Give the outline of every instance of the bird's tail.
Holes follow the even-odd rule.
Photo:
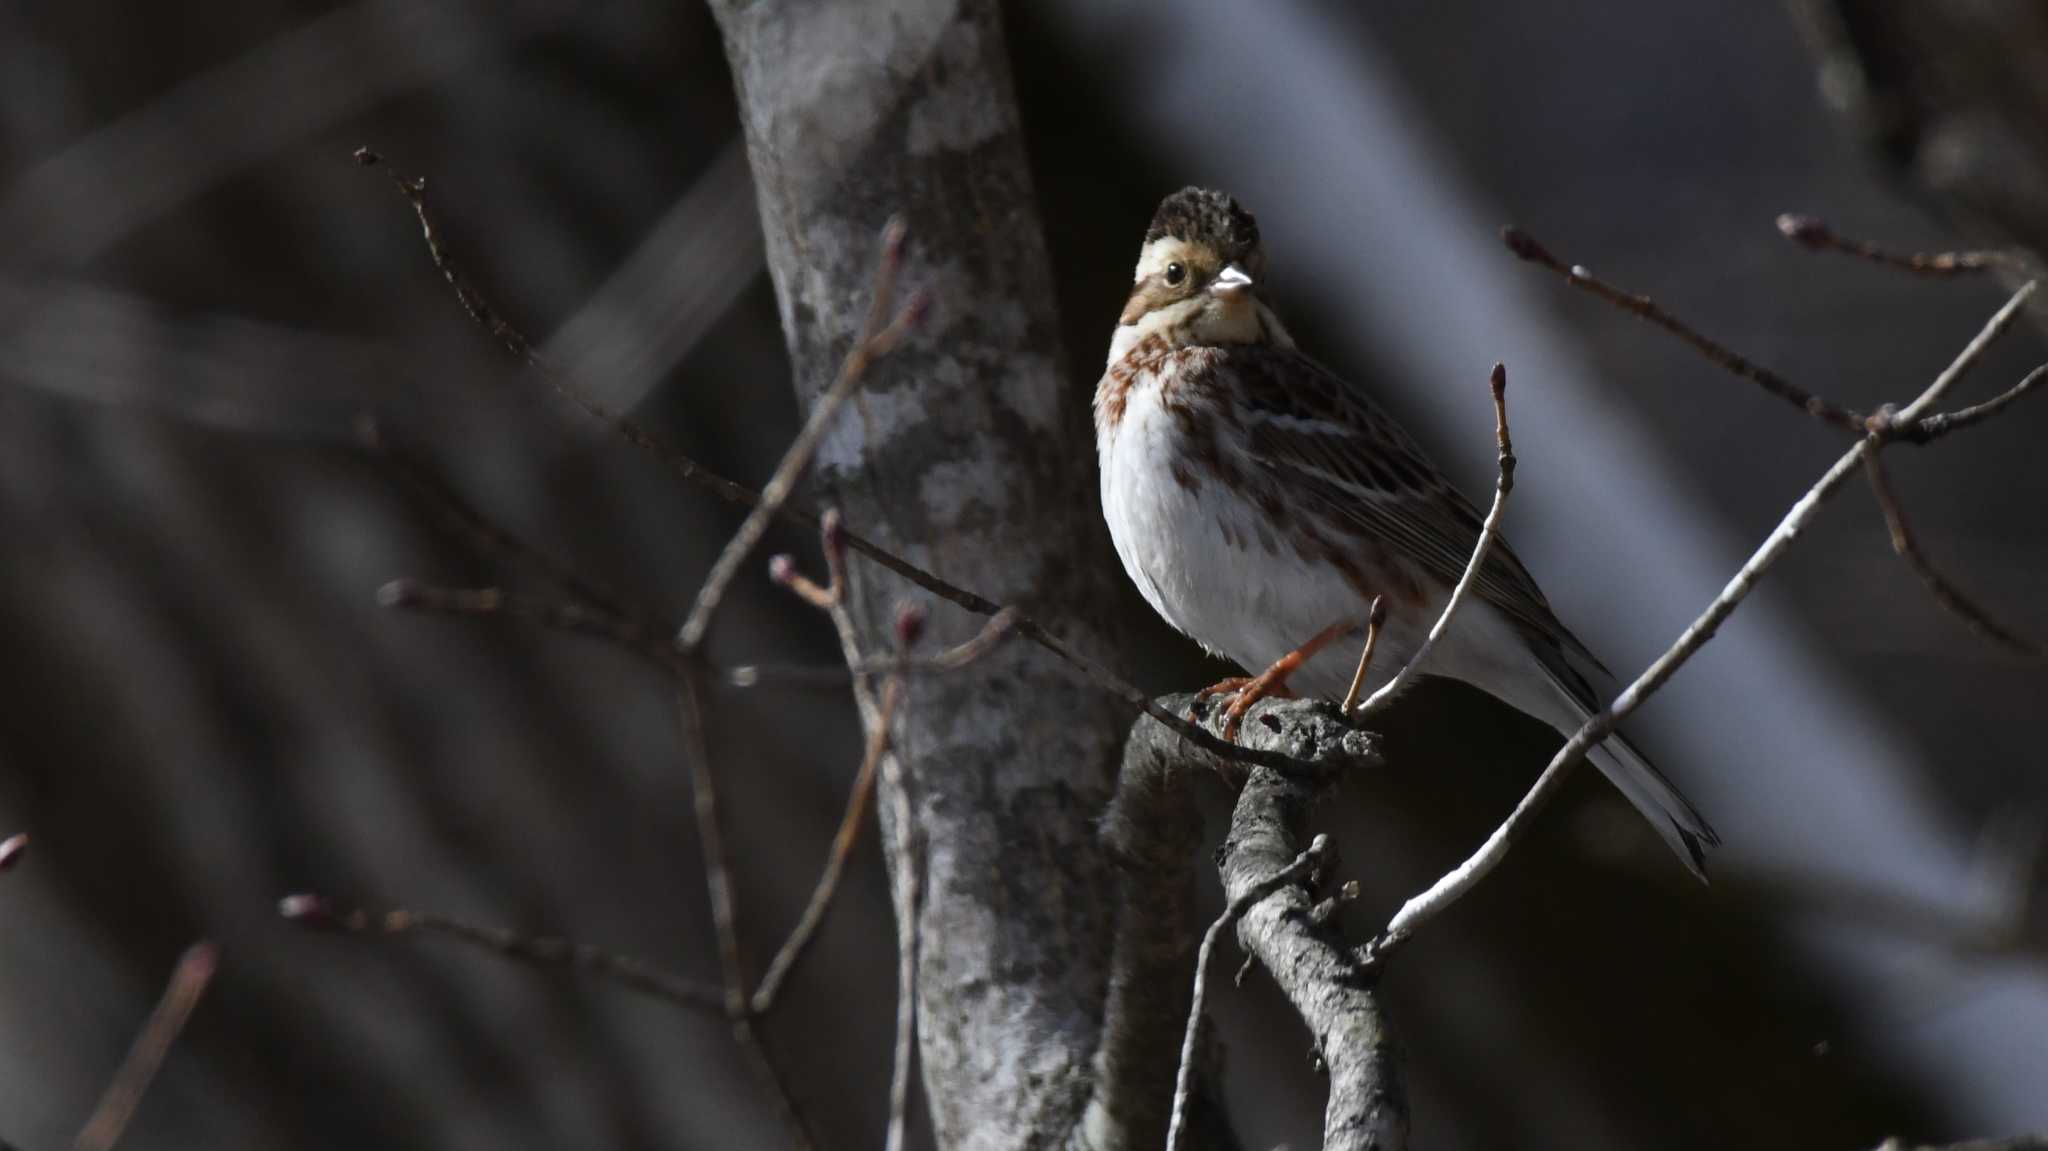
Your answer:
[[[1697,878],[1706,882],[1705,857],[1707,848],[1721,844],[1720,838],[1697,808],[1623,736],[1616,732],[1592,749],[1588,757],[1617,788],[1643,814]],[[1538,659],[1557,696],[1556,715],[1543,715],[1568,736],[1599,706],[1591,684],[1573,668],[1552,666],[1552,661]]]

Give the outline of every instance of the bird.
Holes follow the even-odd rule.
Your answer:
[[[1226,739],[1260,696],[1305,694],[1335,700],[1350,686],[1358,648],[1334,641],[1359,635],[1376,599],[1383,607],[1367,686],[1383,684],[1416,653],[1465,568],[1482,532],[1483,518],[1407,432],[1370,399],[1299,349],[1265,296],[1267,259],[1255,217],[1226,193],[1191,186],[1164,197],[1149,226],[1093,401],[1103,514],[1122,566],[1145,600],[1172,627],[1257,675],[1225,679],[1196,698],[1226,695]],[[1416,673],[1463,681],[1568,736],[1597,710],[1611,675],[1554,612],[1534,578],[1503,540],[1497,540],[1469,596]],[[1589,756],[1702,881],[1707,851],[1721,838],[1679,789],[1618,733],[1593,748]]]

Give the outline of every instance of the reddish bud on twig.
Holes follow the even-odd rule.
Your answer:
[[[360,166],[367,167],[375,166],[382,162],[382,157],[378,153],[366,146],[356,148],[352,155],[354,162]]]
[[[0,873],[6,872],[18,865],[25,856],[29,843],[29,836],[24,833],[15,835],[0,842]]]
[[[895,636],[899,648],[908,649],[914,646],[922,637],[929,613],[920,605],[911,601],[899,605],[894,624]]]
[[[793,582],[797,575],[793,557],[786,553],[772,556],[768,565],[769,579],[778,585],[787,586]]]

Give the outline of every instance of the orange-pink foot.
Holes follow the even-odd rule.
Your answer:
[[[1253,705],[1263,698],[1295,698],[1295,694],[1288,686],[1287,679],[1325,646],[1356,627],[1355,621],[1344,620],[1325,628],[1300,647],[1282,656],[1256,677],[1230,677],[1198,692],[1195,698],[1196,704],[1217,695],[1234,694],[1223,713],[1225,720],[1222,735],[1225,740],[1236,742],[1243,719]],[[1196,718],[1191,708],[1190,720]]]

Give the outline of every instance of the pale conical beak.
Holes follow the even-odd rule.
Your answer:
[[[1225,267],[1212,282],[1208,291],[1218,299],[1229,300],[1238,299],[1249,293],[1254,284],[1252,278],[1238,265],[1233,263]]]

